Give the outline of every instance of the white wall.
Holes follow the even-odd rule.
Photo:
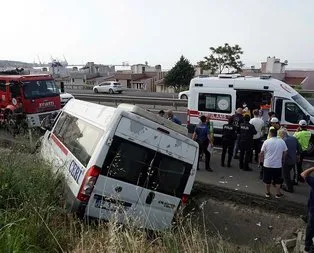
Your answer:
[[[266,73],[284,73],[285,71],[285,67],[280,61],[280,59],[276,59],[275,57],[269,57],[267,58],[266,67]]]
[[[137,74],[141,74],[143,73],[142,69],[143,67],[145,68],[145,72],[157,72],[156,68],[155,67],[147,66],[149,65],[140,64],[138,65],[132,65],[131,67],[132,73]]]

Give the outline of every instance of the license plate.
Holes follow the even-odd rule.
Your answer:
[[[100,200],[96,200],[95,202],[95,206],[96,208],[105,209],[110,209],[110,208],[112,204],[112,203],[106,201],[102,201],[100,198]]]

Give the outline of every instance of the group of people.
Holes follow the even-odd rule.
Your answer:
[[[299,121],[299,126],[296,130],[293,136],[290,136],[287,129],[281,126],[279,120],[274,112],[268,112],[269,121],[268,126],[261,116],[261,111],[257,109],[253,111],[253,117],[251,118],[247,110],[242,108],[238,108],[235,113],[228,119],[228,123],[223,125],[222,134],[222,143],[221,166],[232,167],[232,159],[239,159],[239,169],[246,171],[253,171],[248,164],[255,162],[260,169],[260,178],[265,184],[266,191],[264,195],[268,198],[271,197],[270,190],[271,185],[276,186],[276,198],[282,197],[281,189],[290,192],[294,191],[293,186],[300,181],[305,182],[301,175],[302,171],[302,163],[307,151],[311,136],[311,132],[307,130],[307,123],[304,119]],[[210,164],[210,159],[211,155],[209,146],[213,146],[213,140],[209,125],[209,119],[203,115],[200,118],[200,124],[196,127],[192,138],[199,143],[200,151],[200,155],[205,153],[205,170],[212,171]],[[295,173],[291,179],[291,172]],[[225,163],[227,154],[227,163]],[[266,140],[263,140],[265,136]]]

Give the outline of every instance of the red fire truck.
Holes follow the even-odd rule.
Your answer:
[[[43,74],[35,75],[21,74],[21,71],[4,71],[0,73],[0,124],[4,125],[8,125],[7,122],[11,125],[15,125],[22,122],[26,123],[28,128],[38,127],[43,119],[50,114],[56,112],[61,109],[60,95],[53,78],[51,75]]]

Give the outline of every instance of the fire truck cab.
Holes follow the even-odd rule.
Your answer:
[[[2,72],[0,74],[0,123],[4,123],[9,117],[15,121],[18,122],[25,119],[29,128],[38,127],[43,119],[51,113],[59,111],[61,107],[60,96],[59,91],[52,76],[44,74],[36,75],[27,75]]]

